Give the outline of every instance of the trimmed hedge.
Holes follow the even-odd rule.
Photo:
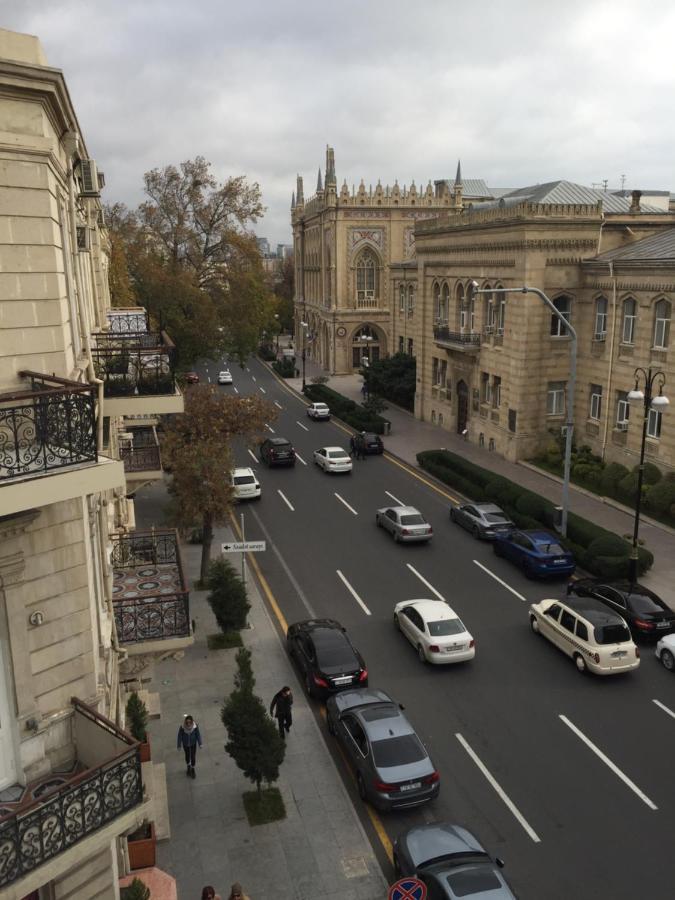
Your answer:
[[[323,384],[307,384],[304,395],[312,402],[324,402],[329,406],[331,413],[359,431],[373,432],[380,435],[385,433],[390,423],[380,415],[371,415],[361,406],[351,399],[347,398]]]
[[[263,360],[268,361],[273,361],[277,359],[277,354],[274,348],[266,345],[260,345],[258,349],[258,354]]]
[[[283,378],[291,378],[295,376],[296,367],[294,361],[283,357],[281,360],[275,360],[272,364],[273,370]]]
[[[489,500],[498,503],[521,529],[551,529],[555,520],[555,506],[550,501],[449,451],[433,450],[419,453],[417,459],[420,466],[473,501]],[[627,575],[631,545],[621,537],[571,512],[568,516],[567,537],[560,540],[573,553],[578,564],[589,572],[603,578],[621,578]],[[639,548],[638,570],[641,575],[653,565],[653,555],[647,549]],[[669,483],[675,494],[675,480]]]

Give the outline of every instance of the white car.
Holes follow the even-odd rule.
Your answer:
[[[344,473],[352,471],[352,460],[347,451],[337,446],[326,447],[315,450],[313,454],[314,462],[325,471],[335,473],[340,472]]]
[[[441,600],[429,599],[416,599],[399,602],[394,609],[394,624],[405,636],[416,649],[421,662],[428,662],[434,664],[447,664],[468,661],[475,657],[475,641],[461,620],[448,604]]]
[[[675,672],[675,634],[669,634],[660,639],[657,643],[655,652],[657,657],[668,671]]]
[[[241,467],[233,470],[231,474],[231,483],[233,488],[234,496],[237,500],[252,499],[258,499],[261,495],[261,486],[255,474],[251,468],[247,467]]]
[[[307,416],[315,420],[326,420],[330,419],[330,409],[324,402],[316,402],[311,404],[307,408]]]
[[[232,384],[233,380],[232,376],[229,370],[224,370],[219,372],[218,379],[218,384]]]

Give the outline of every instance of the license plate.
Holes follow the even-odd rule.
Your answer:
[[[340,685],[347,684],[352,682],[352,676],[341,676],[343,677],[334,678],[332,682],[336,685]]]
[[[627,655],[627,651],[623,651],[619,650],[620,651],[615,651],[611,653],[612,658],[622,658],[626,656]]]
[[[419,789],[421,786],[421,782],[415,782],[413,783],[400,785],[400,791],[407,791]]]
[[[563,559],[556,559],[553,561],[555,565],[557,565],[564,564],[565,560]]]
[[[657,628],[670,628],[672,623],[668,622],[660,622],[658,623],[657,624]]]
[[[465,645],[460,644],[456,644],[445,648],[445,652],[449,653],[454,652],[465,649]]]

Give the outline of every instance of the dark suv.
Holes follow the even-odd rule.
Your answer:
[[[289,654],[294,660],[303,676],[307,692],[310,696],[322,698],[339,691],[368,685],[368,673],[363,659],[360,654],[353,646],[343,626],[337,621],[330,619],[315,619],[298,622],[289,626],[287,633],[287,645]]]
[[[260,454],[261,460],[269,466],[280,465],[295,466],[295,451],[291,443],[283,437],[273,437],[265,440],[260,447]]]
[[[384,449],[382,440],[379,435],[371,432],[364,432],[355,434],[355,441],[357,450],[361,449],[365,454],[382,454]]]
[[[620,615],[627,623],[634,637],[658,637],[675,631],[675,614],[660,597],[639,583],[630,584],[626,581],[607,581],[589,578],[568,583],[567,593],[583,597],[593,597]]]

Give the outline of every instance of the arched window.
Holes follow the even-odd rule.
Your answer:
[[[468,299],[468,325],[470,334],[475,332],[475,297],[471,292]]]
[[[399,312],[403,314],[405,310],[406,294],[405,286],[402,282],[399,286]]]
[[[362,300],[377,299],[378,295],[379,280],[378,275],[378,260],[374,252],[370,249],[366,247],[360,254],[357,260],[356,267],[356,276],[357,300]]]
[[[553,300],[554,305],[568,323],[571,319],[571,298],[566,295],[562,295]],[[563,322],[555,315],[551,313],[550,336],[560,337],[567,336],[569,332]]]
[[[671,305],[669,301],[665,299],[661,299],[655,304],[654,311],[654,341],[653,345],[655,349],[667,349],[669,344],[669,335],[671,315]]]
[[[441,318],[443,323],[447,325],[449,313],[449,288],[447,283],[443,284],[441,299]]]
[[[466,325],[466,311],[464,299],[465,297],[463,284],[459,282],[456,288],[456,321],[458,321],[459,328],[461,332],[464,332]]]
[[[606,339],[607,327],[607,320],[608,302],[606,297],[598,297],[595,302],[595,318],[594,341],[603,341]]]
[[[408,291],[408,316],[411,317],[414,312],[414,286],[409,284]]]
[[[623,302],[622,317],[622,332],[621,343],[633,345],[635,341],[635,335],[637,312],[637,302],[632,298],[628,298]]]
[[[506,306],[506,294],[502,293],[497,293],[497,290],[503,286],[499,284],[495,284],[495,302],[496,312],[495,319],[496,331],[498,335],[504,335]]]
[[[484,326],[485,332],[489,334],[494,331],[495,323],[495,315],[494,296],[491,291],[491,287],[488,283],[485,287],[485,290],[489,292],[484,295]]]
[[[441,318],[440,299],[440,285],[436,282],[433,287],[434,317],[435,321],[439,322]]]

